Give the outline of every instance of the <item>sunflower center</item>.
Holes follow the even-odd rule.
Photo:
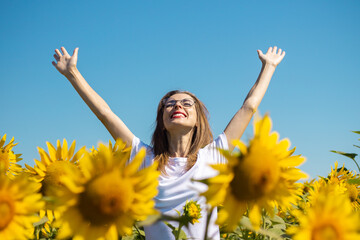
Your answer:
[[[46,174],[42,183],[42,186],[41,191],[44,196],[51,196],[51,189],[58,188],[56,187],[60,187],[63,185],[60,180],[62,176],[63,176],[67,173],[66,168],[75,168],[77,167],[73,164],[67,161],[55,161],[48,166],[46,170]]]
[[[9,151],[5,150],[6,149],[1,149],[0,154],[0,169],[8,170],[6,169],[8,169],[10,164],[9,157]]]
[[[15,213],[15,210],[14,203],[10,196],[5,193],[0,193],[0,231],[6,228],[13,218]]]
[[[103,225],[112,221],[122,214],[128,211],[130,208],[134,198],[134,192],[131,181],[125,178],[121,178],[119,171],[113,171],[113,172],[105,174],[96,178],[88,183],[84,192],[80,195],[79,202],[79,208],[81,213],[85,219],[96,225]]]
[[[278,165],[278,159],[264,146],[260,146],[254,145],[250,150],[248,154],[242,157],[239,163],[235,168],[235,176],[230,184],[232,192],[236,199],[240,201],[244,201],[255,200],[260,198],[271,192],[276,186],[280,177],[280,169]]]
[[[199,212],[199,210],[195,204],[191,204],[189,208],[189,213],[190,217],[197,217]]]
[[[347,187],[347,189],[348,195],[351,201],[351,202],[355,202],[356,201],[358,197],[358,193],[357,189],[355,185],[349,184]]]
[[[326,226],[321,226],[313,230],[311,240],[325,240],[323,239],[330,240],[341,240],[342,238],[334,227],[335,226],[329,225],[324,225]]]

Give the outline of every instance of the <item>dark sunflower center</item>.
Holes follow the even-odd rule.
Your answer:
[[[311,240],[340,240],[344,239],[340,235],[334,225],[323,225],[313,229],[312,233]]]
[[[352,201],[350,202],[354,202],[356,201],[358,197],[358,193],[357,189],[355,185],[349,185],[347,186],[347,190],[350,200]]]
[[[15,213],[14,203],[12,198],[5,193],[0,193],[0,231],[6,228],[13,218]]]
[[[234,178],[230,184],[232,193],[238,201],[245,201],[254,200],[258,199],[271,192],[276,186],[280,177],[280,171],[279,167],[277,163],[277,159],[267,152],[263,150],[262,152],[254,151],[241,159],[238,165],[235,166],[234,173],[235,173]]]
[[[190,205],[188,211],[190,217],[195,218],[199,218],[200,212],[198,207],[194,204],[194,203]]]
[[[79,208],[81,213],[85,219],[96,225],[105,225],[114,220],[122,214],[126,213],[130,208],[134,198],[134,193],[131,180],[122,178],[116,170],[114,172],[102,175],[89,182],[86,187],[86,190],[80,195],[79,202]]]

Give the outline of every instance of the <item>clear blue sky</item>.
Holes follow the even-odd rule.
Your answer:
[[[355,166],[351,161],[328,151],[333,149],[351,152],[358,150],[351,145],[358,144],[358,136],[350,130],[360,130],[360,79],[359,75],[360,57],[360,1],[214,1],[210,0],[142,1],[21,1],[2,0],[0,4],[0,92],[1,100],[0,135],[7,133],[9,141],[13,135],[19,144],[14,148],[15,152],[24,154],[22,163],[33,165],[33,159],[39,157],[36,147],[46,148],[46,141],[53,143],[58,139],[77,140],[77,149],[83,146],[91,147],[100,141],[106,142],[112,137],[87,107],[70,84],[52,65],[54,49],[65,46],[71,53],[75,47],[79,47],[78,68],[89,83],[107,102],[115,113],[126,123],[133,133],[146,142],[150,141],[158,101],[168,90],[183,89],[195,93],[207,106],[211,115],[210,121],[215,136],[220,134],[236,111],[240,108],[247,93],[256,79],[261,68],[256,49],[266,51],[269,46],[277,45],[286,51],[286,56],[277,69],[259,109],[260,114],[268,112],[273,120],[273,129],[279,132],[281,138],[289,138],[297,153],[307,157],[307,162],[300,167],[311,176],[326,175],[336,160],[355,170]],[[245,141],[252,136],[252,124],[241,138]]]

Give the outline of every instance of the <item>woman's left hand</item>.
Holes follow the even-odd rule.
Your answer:
[[[285,55],[285,51],[282,51],[282,49],[277,49],[276,45],[275,47],[269,47],[269,48],[266,54],[263,54],[261,50],[257,50],[259,57],[261,61],[264,65],[267,64],[269,64],[275,67],[281,62]]]

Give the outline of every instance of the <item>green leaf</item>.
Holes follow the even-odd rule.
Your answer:
[[[172,232],[175,238],[176,238],[176,237],[178,233],[178,228],[175,227],[169,223],[164,221],[165,224],[172,229]],[[186,240],[187,238],[187,237],[184,231],[181,229],[179,234],[179,238],[177,239]]]
[[[360,179],[349,179],[346,181],[350,184],[353,184],[360,185]]]
[[[245,227],[250,226],[252,226],[251,222],[249,218],[245,216],[243,216],[240,221],[240,224]]]
[[[360,131],[352,131],[353,133],[360,134]]]
[[[360,148],[360,146],[356,145],[352,145],[358,148]],[[359,138],[359,140],[360,140],[360,139]]]
[[[283,229],[280,228],[273,228],[266,230],[269,232],[275,235],[280,236],[285,232],[282,230],[285,229],[285,224]]]
[[[235,233],[239,235],[239,236],[242,235],[242,232],[239,226],[238,225],[234,232]]]
[[[49,220],[45,215],[43,218],[42,218],[37,222],[33,223],[33,226],[36,227],[45,223]]]
[[[274,224],[284,224],[284,222],[285,224],[284,219],[277,215],[274,215],[273,219],[272,217],[271,220],[273,223]]]
[[[344,152],[331,150],[331,152],[339,154],[347,157],[354,160],[357,155],[356,153],[346,153]]]
[[[267,229],[263,229],[261,228],[257,230],[254,229],[250,221],[250,219],[244,216],[243,216],[240,221],[240,224],[246,228],[252,231],[268,236],[272,239],[282,239],[280,235]],[[278,230],[274,230],[272,231],[276,231]],[[283,234],[283,232],[280,233]]]

